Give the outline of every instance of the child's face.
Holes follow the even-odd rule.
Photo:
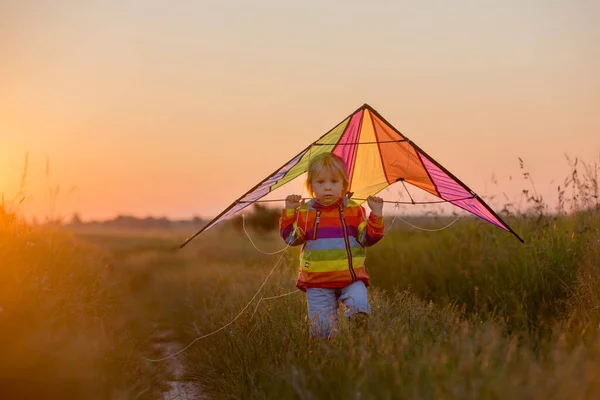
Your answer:
[[[333,171],[327,167],[323,167],[312,179],[311,183],[315,198],[320,203],[324,205],[329,205],[335,203],[342,194],[343,186],[343,179],[341,175]]]

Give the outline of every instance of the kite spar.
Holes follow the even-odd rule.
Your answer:
[[[181,249],[198,235],[214,226],[306,172],[310,157],[327,152],[332,152],[345,160],[349,179],[349,192],[353,192],[352,199],[364,199],[379,192],[388,186],[398,182],[408,183],[464,210],[514,235],[519,241],[524,242],[480,197],[450,172],[394,127],[369,105],[364,104],[341,122],[248,191],[182,244]]]

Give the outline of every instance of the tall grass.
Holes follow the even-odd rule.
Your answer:
[[[50,227],[31,227],[3,205],[0,209],[0,355],[0,398],[37,398],[107,398],[124,399],[133,398],[152,384],[153,371],[138,357],[142,344],[128,325],[128,316],[123,313],[122,304],[125,293],[112,281],[101,254],[75,241],[65,233]]]

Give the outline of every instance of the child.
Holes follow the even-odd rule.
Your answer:
[[[290,246],[303,245],[300,257],[299,275],[296,287],[306,292],[311,337],[331,337],[338,331],[337,322],[338,298],[346,307],[345,316],[359,326],[364,326],[370,311],[366,289],[369,284],[369,278],[365,269],[366,247],[376,243],[384,236],[384,224],[382,215],[383,199],[371,195],[367,200],[372,212],[367,218],[364,208],[347,197],[348,179],[344,162],[341,158],[331,153],[322,153],[309,161],[306,185],[309,193],[313,198],[306,203],[297,195],[289,195],[286,199],[286,206],[280,219],[280,235]]]

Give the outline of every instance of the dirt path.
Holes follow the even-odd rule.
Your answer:
[[[169,400],[173,399],[182,400],[186,400],[199,399],[208,400],[207,396],[202,394],[198,385],[194,382],[180,380],[185,375],[185,353],[182,353],[165,361],[167,364],[167,373],[173,378],[167,382],[171,387],[162,393],[163,400]],[[168,330],[164,330],[155,335],[152,346],[156,353],[158,358],[165,357],[176,352],[181,349],[180,344],[173,340],[173,331]]]

